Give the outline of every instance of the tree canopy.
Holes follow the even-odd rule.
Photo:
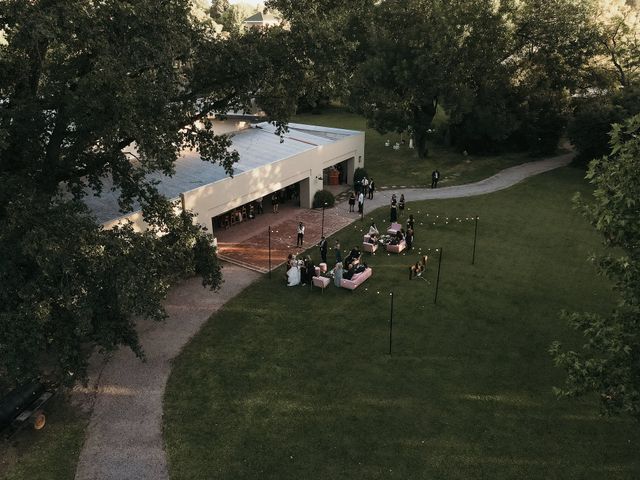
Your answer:
[[[611,139],[611,152],[609,156],[591,162],[587,177],[594,187],[593,200],[589,203],[580,202],[581,209],[602,237],[608,253],[593,259],[601,273],[611,280],[619,297],[617,308],[607,316],[590,313],[574,313],[565,315],[572,326],[583,334],[585,342],[581,350],[567,350],[558,341],[552,345],[551,351],[556,363],[567,372],[565,385],[557,394],[564,396],[576,396],[591,392],[598,393],[603,412],[610,414],[625,413],[640,420],[640,114],[624,122],[614,126]]]
[[[523,136],[527,147],[533,150],[553,150],[563,125],[567,99],[566,89],[573,88],[580,76],[576,73],[587,63],[595,38],[595,30],[591,27],[590,4],[585,0],[556,0],[548,3],[535,0],[479,0],[446,2],[439,0],[414,0],[407,2],[388,0],[376,3],[363,44],[364,60],[355,71],[351,100],[353,106],[363,112],[373,126],[382,132],[411,130],[420,157],[426,154],[426,137],[438,105],[442,105],[450,116],[455,140],[465,147],[503,141],[517,134]]]
[[[195,19],[189,0],[109,0],[101,1],[67,0],[36,1],[8,0],[0,3],[0,20],[6,40],[0,44],[0,224],[0,375],[18,382],[45,373],[65,382],[84,377],[88,355],[95,346],[109,351],[123,344],[142,355],[135,331],[136,317],[159,319],[165,315],[160,302],[172,282],[180,276],[199,273],[205,285],[216,290],[222,282],[210,236],[193,222],[189,212],[176,213],[176,207],[159,193],[149,173],[160,172],[171,176],[177,158],[184,149],[197,150],[204,161],[222,164],[230,174],[237,157],[227,137],[215,135],[207,118],[210,113],[244,109],[256,98],[273,120],[284,120],[293,112],[306,58],[299,56],[287,32],[278,28],[220,38],[207,23]],[[83,196],[112,186],[118,193],[123,214],[139,206],[150,229],[140,234],[127,225],[107,231],[101,228],[82,202]]]

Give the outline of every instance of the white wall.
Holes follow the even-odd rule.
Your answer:
[[[183,193],[184,207],[196,214],[195,220],[206,227],[209,231],[213,231],[211,219],[228,211],[300,181],[308,180],[309,188],[301,188],[300,202],[302,208],[311,208],[314,194],[323,188],[322,174],[324,169],[348,159],[347,170],[348,180],[352,181],[354,170],[359,166],[364,166],[364,132],[343,139],[328,145],[322,145],[313,149],[273,163]],[[126,219],[132,220],[135,230],[141,231],[147,228],[139,211],[126,216],[104,223],[105,228],[110,228]],[[265,206],[270,200],[265,198]],[[174,199],[180,204],[182,199]]]

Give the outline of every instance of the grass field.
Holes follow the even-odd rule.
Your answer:
[[[70,480],[74,478],[77,462],[84,438],[87,421],[86,415],[81,414],[61,397],[56,397],[48,408],[47,423],[44,429],[40,431],[25,429],[8,441],[0,442],[0,480]]]
[[[400,142],[400,134],[388,134],[382,135],[367,126],[364,118],[339,108],[330,108],[320,115],[307,114],[294,116],[292,122],[312,124],[365,131],[365,169],[376,181],[378,187],[396,185],[431,185],[431,171],[438,167],[442,175],[441,186],[447,186],[468,183],[486,178],[505,168],[525,162],[535,160],[524,153],[513,153],[496,156],[465,156],[451,148],[429,143],[430,155],[425,159],[419,159],[415,151],[403,145],[399,151],[383,145],[388,138],[392,143]],[[404,140],[409,144],[405,134]]]
[[[624,419],[600,419],[594,399],[557,400],[551,389],[562,382],[562,372],[555,369],[546,349],[555,338],[575,345],[579,340],[558,317],[560,309],[606,311],[614,300],[607,282],[597,277],[585,258],[598,246],[598,239],[586,222],[571,209],[570,198],[577,189],[585,190],[581,171],[564,168],[495,194],[475,198],[407,204],[417,219],[416,250],[405,257],[381,253],[366,259],[374,271],[373,277],[353,293],[331,286],[323,293],[303,287],[287,288],[281,271],[256,283],[214,316],[175,361],[165,398],[165,436],[172,479],[563,479],[640,479],[639,425]],[[425,278],[408,281],[408,266],[418,258],[418,251],[432,255]],[[338,233],[344,249],[361,241],[361,224]],[[438,247],[444,247],[438,305],[433,304]],[[476,265],[471,265],[473,222],[465,219],[480,216]],[[390,290],[394,293],[393,355],[389,355]],[[380,210],[373,214],[381,228],[388,212]]]

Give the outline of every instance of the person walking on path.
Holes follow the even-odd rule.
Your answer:
[[[327,255],[328,247],[326,238],[322,235],[321,240],[319,245],[321,258],[323,263],[327,264]]]
[[[353,212],[355,211],[354,206],[355,208],[355,202],[356,200],[355,193],[352,191],[351,190],[348,202],[349,204],[349,212]]]
[[[361,181],[361,192],[365,195],[369,194],[368,193],[369,184],[369,180],[365,177],[363,177]]]
[[[299,222],[299,224],[297,228],[297,242],[296,246],[298,247],[302,247],[303,245],[304,236],[305,228],[303,222]]]
[[[437,184],[439,180],[440,176],[440,173],[437,169],[432,172],[432,177],[431,188],[437,188]]]
[[[271,201],[273,210],[273,213],[278,213],[279,203],[279,193],[276,191],[275,193],[274,191],[271,197]]]
[[[400,199],[398,203],[399,215],[399,217],[402,217],[404,215],[405,203],[405,199],[404,194],[401,194]]]
[[[375,185],[373,177],[370,179],[369,186],[368,195],[368,199],[373,199],[373,195],[375,190]]]
[[[338,239],[335,240],[334,249],[333,247],[335,255],[336,263],[342,263],[341,247]]]
[[[361,214],[363,213],[364,198],[364,194],[362,190],[359,194],[358,199],[358,213]]]

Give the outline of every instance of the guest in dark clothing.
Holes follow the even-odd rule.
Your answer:
[[[390,222],[393,223],[397,221],[397,202],[394,200],[393,199],[391,204],[390,211]]]
[[[431,188],[437,188],[437,185],[440,177],[440,173],[437,169],[432,172],[432,179]]]
[[[404,230],[402,229],[398,231],[397,230],[396,234],[390,243],[393,245],[397,245],[401,243],[405,238]]]
[[[354,206],[355,208],[355,202],[356,200],[355,193],[352,191],[350,194],[348,202],[349,206],[349,212],[353,212],[355,211]]]
[[[326,238],[322,235],[321,240],[319,245],[321,257],[323,263],[328,263],[327,261],[327,257],[328,247]]]
[[[407,222],[407,229],[411,228],[413,231],[414,227],[414,223],[415,223],[414,219],[413,214],[410,214],[408,219]]]
[[[345,259],[344,264],[345,268],[348,268],[355,260],[359,259],[361,254],[360,251],[357,246],[354,246],[347,257]]]
[[[352,263],[348,267],[348,269],[343,272],[343,279],[346,279],[351,280],[353,276],[355,273],[355,269]]]
[[[405,241],[409,250],[412,249],[414,232],[412,228],[408,226],[405,237]]]
[[[304,264],[301,270],[301,276],[302,284],[310,283],[312,282],[312,278],[315,274],[315,267],[310,257],[307,257],[304,262]]]

